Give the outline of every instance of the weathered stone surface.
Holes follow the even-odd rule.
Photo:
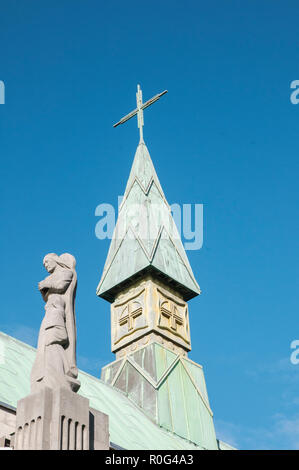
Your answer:
[[[110,446],[109,433],[109,419],[108,415],[101,412],[90,407],[89,414],[89,434],[90,450],[109,450]]]
[[[51,449],[62,450],[89,450],[89,400],[66,389],[60,389],[54,392],[53,393],[53,408],[51,426]]]
[[[15,431],[15,424],[16,422],[15,411],[9,409],[5,407],[0,405],[0,437],[11,434]]]
[[[16,426],[15,450],[70,450],[109,449],[109,429],[108,416],[103,413],[89,408],[89,400],[86,398],[67,389],[62,388],[54,390],[46,387],[38,392],[30,395],[20,400],[17,405]]]
[[[64,387],[76,392],[81,385],[77,379],[78,373],[76,362],[76,326],[74,306],[77,282],[77,277],[75,269],[76,261],[72,255],[66,253],[59,256],[54,253],[51,253],[45,256],[43,263],[50,275],[40,282],[38,286],[45,303],[45,315],[42,321],[39,333],[37,355],[31,373],[31,392],[34,393],[46,386],[52,389],[59,387]]]
[[[16,424],[15,447],[16,450],[47,450],[51,449],[50,430],[52,414],[52,390],[46,387],[38,392],[30,395],[18,401],[17,407]]]
[[[139,282],[119,295],[111,306],[111,314],[112,352],[116,352],[119,358],[129,347],[130,351],[151,342],[150,333],[153,337],[151,339],[162,343],[166,341],[173,345],[180,352],[185,353],[191,350],[188,309],[187,303],[172,290],[148,276],[144,280]]]

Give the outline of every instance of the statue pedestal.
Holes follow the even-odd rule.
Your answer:
[[[17,408],[16,421],[15,450],[89,450],[89,449],[100,450],[109,449],[109,439],[108,416],[96,410],[89,408],[89,400],[84,397],[77,394],[64,388],[52,389],[45,387],[39,392],[30,395],[18,401]]]

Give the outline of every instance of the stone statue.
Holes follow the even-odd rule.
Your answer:
[[[51,274],[39,283],[38,287],[45,302],[45,315],[42,321],[39,334],[37,352],[36,358],[31,373],[31,393],[35,393],[45,386],[52,389],[64,387],[76,393],[80,387],[80,383],[77,379],[78,371],[76,364],[76,326],[74,306],[77,282],[77,277],[75,269],[76,261],[74,257],[70,254],[66,253],[59,256],[53,252],[45,256],[43,261],[44,267]]]

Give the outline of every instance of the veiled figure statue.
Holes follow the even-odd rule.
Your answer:
[[[39,333],[37,352],[36,358],[32,368],[31,377],[31,394],[39,391],[41,387],[46,386],[53,389],[60,387],[68,388],[76,393],[80,387],[80,383],[77,379],[78,371],[76,364],[76,326],[74,306],[75,300],[77,281],[77,277],[75,269],[76,261],[74,257],[70,254],[66,253],[59,256],[53,252],[45,256],[43,262],[45,268],[51,274],[38,284],[39,289],[43,298],[46,303],[45,308],[45,315],[42,321]]]

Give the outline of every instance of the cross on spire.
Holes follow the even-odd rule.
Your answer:
[[[143,139],[143,129],[144,123],[143,114],[143,110],[152,104],[156,101],[160,99],[160,97],[167,93],[167,90],[164,91],[156,95],[149,100],[147,102],[143,103],[142,98],[142,91],[139,84],[137,86],[136,100],[137,104],[137,108],[125,116],[118,122],[112,127],[116,127],[121,124],[122,124],[127,121],[133,117],[137,114],[138,127],[140,132],[140,142],[144,142]]]

